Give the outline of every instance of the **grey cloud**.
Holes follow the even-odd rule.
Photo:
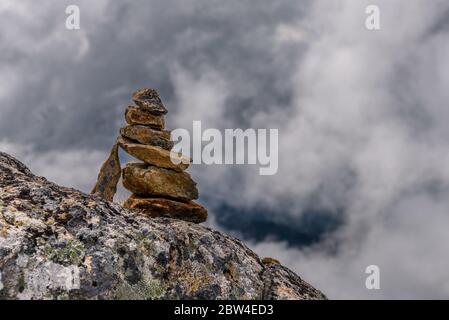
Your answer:
[[[270,39],[277,22],[293,19],[292,4],[278,4],[267,1],[256,7],[236,1],[229,2],[225,5],[217,1],[177,1],[168,7],[165,1],[128,1],[124,2],[104,1],[78,1],[82,15],[82,27],[80,32],[71,32],[64,29],[64,9],[68,1],[55,3],[49,1],[38,4],[27,2],[2,11],[2,65],[7,65],[17,79],[2,102],[4,115],[1,122],[0,131],[3,137],[11,138],[20,143],[30,143],[43,149],[67,149],[85,146],[95,149],[107,145],[117,128],[117,123],[133,89],[145,84],[158,88],[169,105],[171,113],[177,112],[170,70],[178,65],[195,77],[200,77],[206,69],[212,69],[232,84],[232,93],[226,105],[230,117],[245,119],[241,114],[243,109],[265,108],[268,102],[288,96],[288,88],[283,87],[280,80],[287,76],[287,64],[282,62],[274,65]],[[28,123],[28,130],[17,130],[23,122]],[[251,98],[260,95],[260,99]]]

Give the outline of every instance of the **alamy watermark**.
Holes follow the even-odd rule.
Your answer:
[[[238,164],[259,165],[259,175],[273,175],[277,173],[278,169],[278,129],[224,129],[224,133],[218,129],[210,128],[203,131],[201,121],[193,121],[192,136],[188,130],[180,128],[173,130],[171,134],[172,140],[176,142],[171,153],[171,161],[176,164],[189,162],[190,158],[182,157],[181,154],[191,157],[193,164],[219,165],[226,164],[224,165]]]
[[[371,30],[380,30],[380,9],[378,5],[370,4],[365,9],[365,13],[367,16],[365,20],[365,25],[366,29]],[[68,30],[80,30],[80,10],[79,6],[73,4],[66,7],[65,12],[68,15],[65,22],[65,25]]]
[[[371,30],[380,30],[380,10],[379,6],[375,5],[368,5],[365,10],[365,12],[367,15],[365,22],[365,25],[366,29]]]
[[[177,129],[172,131],[172,140],[177,141],[171,154],[171,159],[173,163],[177,164],[188,161],[182,154],[192,157],[193,164],[219,165],[224,164],[238,164],[259,165],[259,175],[273,175],[277,173],[278,169],[278,129],[224,129],[224,135],[220,130],[211,128],[207,129],[202,132],[201,121],[193,121],[192,138],[189,131],[185,129]],[[81,12],[79,6],[73,4],[66,7],[65,12],[67,16],[65,22],[65,27],[69,30],[79,30],[81,27]],[[366,29],[371,30],[380,30],[380,8],[376,5],[368,5],[365,10],[366,17],[365,24]]]
[[[79,30],[80,28],[80,8],[76,5],[70,5],[66,7],[65,12],[68,15],[65,22],[66,29],[71,30]]]
[[[380,268],[376,265],[370,265],[366,267],[365,272],[365,273],[370,275],[365,279],[365,287],[369,290],[379,290],[380,288]]]

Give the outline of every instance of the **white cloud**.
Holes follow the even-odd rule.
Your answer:
[[[284,152],[282,168],[290,174],[278,178],[274,193],[280,195],[290,194],[305,199],[320,187],[326,204],[332,207],[343,205],[346,209],[346,226],[327,242],[338,244],[338,252],[330,254],[324,245],[301,250],[292,249],[281,243],[265,243],[253,245],[257,251],[272,254],[278,257],[333,298],[448,298],[449,283],[444,279],[449,262],[445,254],[449,234],[444,226],[448,224],[449,198],[448,182],[449,138],[446,128],[447,112],[442,106],[447,104],[447,62],[442,56],[449,54],[446,44],[449,36],[448,29],[432,30],[448,8],[442,1],[431,6],[422,2],[379,1],[381,9],[382,29],[377,33],[369,33],[362,27],[361,12],[365,2],[341,2],[333,8],[325,1],[318,1],[308,18],[318,37],[310,39],[308,50],[297,71],[296,116],[289,122],[283,141],[284,150],[297,155],[296,159]],[[381,291],[369,291],[365,289],[365,267],[371,263],[381,267]],[[349,184],[345,184],[345,175],[351,177]],[[267,194],[265,190],[254,194]]]

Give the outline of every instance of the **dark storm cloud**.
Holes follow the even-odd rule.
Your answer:
[[[15,143],[31,144],[42,152],[52,149],[64,150],[85,147],[92,149],[107,149],[117,130],[118,122],[129,99],[130,92],[142,85],[150,85],[159,89],[171,112],[176,112],[170,69],[175,65],[199,77],[204,69],[214,69],[232,85],[232,94],[226,104],[227,116],[243,122],[247,113],[254,109],[267,108],[273,105],[288,106],[291,90],[289,78],[292,74],[291,61],[297,50],[292,50],[283,56],[274,57],[272,37],[279,23],[286,23],[299,17],[296,4],[291,2],[279,3],[268,1],[259,1],[257,6],[236,1],[175,1],[169,5],[164,1],[101,1],[92,5],[87,1],[80,2],[82,30],[73,32],[65,29],[65,6],[71,2],[49,1],[37,4],[21,5],[21,9],[29,12],[22,15],[12,7],[1,12],[2,20],[1,64],[8,67],[17,79],[8,95],[2,99],[3,114],[0,120],[0,135]]]

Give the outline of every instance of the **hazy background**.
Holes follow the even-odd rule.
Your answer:
[[[449,2],[445,0],[360,0],[244,1],[238,0],[121,1],[1,0],[0,5],[0,150],[8,152],[25,162],[34,172],[61,184],[89,191],[123,121],[123,114],[133,91],[143,85],[157,88],[169,111],[167,122],[168,128],[191,128],[193,120],[202,120],[204,128],[279,128],[279,173],[274,176],[258,176],[258,166],[192,166],[190,171],[199,184],[202,203],[206,204],[211,214],[209,225],[234,234],[243,239],[260,254],[277,258],[332,298],[449,298],[449,98]],[[381,30],[372,32],[365,28],[365,6],[376,3],[381,8]],[[65,28],[65,7],[70,4],[80,5],[81,13],[81,31],[70,31]],[[381,272],[381,290],[370,291],[365,288],[365,267],[371,264],[379,265]]]

